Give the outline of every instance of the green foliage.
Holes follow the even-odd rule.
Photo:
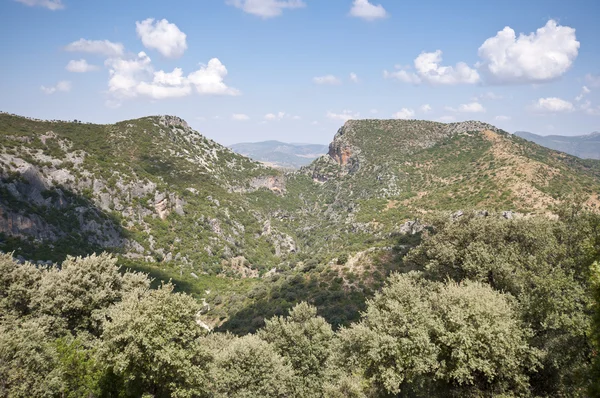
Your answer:
[[[140,286],[147,287],[149,283],[144,275],[131,273],[121,274],[116,264],[117,259],[106,254],[102,254],[81,258],[68,257],[62,264],[60,269],[54,267],[46,270],[38,287],[38,293],[32,301],[32,308],[38,313],[59,318],[66,323],[65,327],[71,331],[83,330],[99,336],[102,329],[100,324],[104,318],[104,311],[109,305],[120,301],[124,293]]]
[[[189,296],[179,293],[173,293],[173,285],[167,284],[156,290],[141,288],[133,290],[118,303],[108,309],[103,327],[102,344],[99,349],[99,359],[117,379],[121,381],[126,395],[131,397],[149,394],[155,397],[190,397],[197,396],[204,390],[205,372],[208,355],[201,345],[200,337],[204,335],[203,329],[195,321],[200,306]]]
[[[293,370],[286,362],[284,358],[277,353],[272,345],[253,335],[249,335],[241,338],[232,337],[221,341],[215,353],[214,363],[211,369],[211,378],[214,388],[213,393],[218,397],[250,398],[255,397],[286,397],[291,395],[293,390]]]
[[[591,327],[591,342],[593,346],[592,357],[592,369],[590,373],[590,377],[591,381],[589,389],[590,396],[595,397],[600,396],[600,263],[594,262],[590,268],[590,279],[592,287],[593,300],[593,319]]]
[[[428,235],[422,244],[406,257],[405,262],[409,268],[422,270],[427,278],[440,281],[450,278],[458,282],[468,279],[487,283],[498,291],[510,293],[519,302],[519,315],[523,323],[534,332],[528,342],[542,353],[540,370],[531,375],[532,386],[538,395],[550,395],[563,394],[567,391],[581,391],[586,385],[585,377],[589,364],[589,339],[587,334],[590,324],[589,309],[590,299],[587,280],[589,267],[600,251],[599,219],[597,215],[563,210],[561,219],[553,221],[546,218],[527,218],[511,220],[493,217],[464,216],[454,221],[448,221],[436,227],[436,233]]]
[[[382,393],[399,394],[406,396],[476,396],[487,393],[502,394],[511,392],[521,394],[526,393],[528,385],[525,371],[534,368],[535,352],[526,343],[528,332],[520,323],[510,298],[476,282],[466,282],[460,285],[453,283],[446,284],[429,282],[417,274],[396,274],[391,277],[388,285],[370,301],[362,321],[341,332],[342,346],[348,362],[363,368],[366,376]]]
[[[259,331],[258,336],[273,345],[278,353],[288,360],[294,371],[296,382],[295,394],[300,397],[321,396],[329,359],[331,355],[332,346],[334,334],[330,324],[326,322],[324,318],[318,317],[316,308],[305,303],[301,303],[294,307],[287,318],[281,317],[276,317],[266,320],[264,328]]]

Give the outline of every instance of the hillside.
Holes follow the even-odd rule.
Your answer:
[[[587,135],[569,136],[553,135],[543,136],[528,132],[520,131],[513,133],[522,138],[548,148],[566,153],[575,156],[586,159],[600,159],[600,132],[595,132]]]
[[[135,261],[173,263],[194,271],[217,273],[222,271],[221,260],[227,260],[243,254],[255,264],[271,262],[276,254],[293,250],[293,244],[288,237],[272,229],[268,235],[262,232],[266,220],[261,212],[250,204],[245,195],[262,188],[281,194],[283,185],[281,173],[243,157],[193,131],[178,117],[150,117],[121,122],[113,125],[98,125],[56,121],[48,122],[1,114],[0,119],[0,162],[1,168],[0,233],[2,249],[33,260],[60,260],[67,254],[82,254],[98,250],[111,250]]]
[[[408,120],[349,120],[336,134],[326,154],[298,171],[285,173],[246,158],[202,136],[176,116],[155,116],[105,125],[33,120],[13,115],[0,114],[0,251],[13,252],[17,258],[45,262],[61,262],[67,254],[83,255],[104,250],[118,254],[121,265],[151,273],[156,281],[172,279],[179,288],[207,301],[210,308],[204,319],[211,326],[243,334],[261,328],[265,317],[283,314],[299,301],[311,301],[334,327],[357,319],[368,298],[383,285],[386,276],[401,267],[401,257],[420,241],[420,233],[429,219],[439,213],[475,210],[513,217],[513,213],[549,214],[575,194],[597,208],[600,189],[600,162],[581,159],[547,149],[481,122],[443,123]]]
[[[277,167],[296,169],[309,164],[314,160],[324,154],[328,152],[328,146],[315,144],[286,143],[272,140],[268,141],[252,143],[241,143],[228,146],[235,152],[260,162]]]
[[[318,220],[334,220],[337,226],[320,237],[321,231],[327,230],[327,221],[313,229],[315,242],[323,242],[323,236],[329,237],[323,245],[340,251],[345,243],[357,240],[372,240],[374,236],[384,237],[403,231],[405,222],[438,211],[452,211],[472,209],[484,209],[490,211],[514,211],[522,213],[550,213],[568,196],[581,195],[590,206],[597,206],[600,180],[600,161],[585,160],[547,149],[480,122],[467,122],[446,124],[426,121],[362,120],[347,122],[334,137],[329,153],[301,170],[302,174],[320,185],[318,203],[312,216]],[[293,185],[291,180],[288,184],[289,190]]]

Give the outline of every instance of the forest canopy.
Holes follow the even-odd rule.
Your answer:
[[[564,210],[557,219],[534,217],[512,219],[471,214],[433,219],[419,244],[402,259],[401,272],[394,273],[368,303],[358,322],[336,329],[321,316],[315,303],[298,303],[287,315],[271,317],[258,332],[244,335],[210,332],[198,321],[202,306],[192,296],[176,291],[170,281],[153,290],[148,275],[119,268],[116,257],[106,254],[67,258],[60,266],[45,267],[16,262],[10,254],[0,255],[0,396],[13,397],[377,397],[400,396],[423,397],[450,396],[585,396],[598,394],[600,333],[600,220],[598,215],[575,209]]]

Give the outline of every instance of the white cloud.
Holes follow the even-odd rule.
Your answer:
[[[334,120],[338,120],[347,121],[351,119],[355,119],[359,117],[361,115],[360,114],[356,112],[356,113],[349,110],[344,110],[340,113],[334,113],[330,111],[328,111],[326,115],[328,119]]]
[[[291,117],[293,118],[291,119],[296,120],[300,120],[302,119],[301,116],[295,115]]]
[[[208,65],[201,65],[200,69],[192,73],[188,77],[189,81],[194,85],[199,94],[225,95],[236,96],[241,94],[238,90],[227,86],[223,81],[228,72],[225,66],[216,58],[214,58],[209,61]]]
[[[420,111],[424,113],[427,113],[432,111],[432,107],[428,104],[425,104],[420,107]]]
[[[445,115],[447,116],[442,116],[437,119],[441,122],[448,123],[453,122],[456,120],[455,116],[449,115]]]
[[[410,73],[405,70],[398,70],[393,72],[389,72],[385,69],[383,73],[385,79],[389,78],[398,80],[405,83],[416,84],[421,84],[421,78],[414,73]]]
[[[239,91],[229,87],[223,81],[227,74],[227,68],[216,58],[211,59],[207,65],[201,65],[199,69],[185,76],[181,68],[175,68],[172,72],[154,71],[151,60],[146,53],[140,52],[137,56],[129,59],[119,58],[110,58],[104,63],[109,69],[108,93],[116,100],[121,100],[143,96],[155,99],[161,99],[183,97],[191,94],[194,88],[199,95],[240,95]]]
[[[560,112],[570,112],[574,110],[574,107],[572,103],[556,97],[550,97],[546,98],[541,98],[536,101],[533,106],[533,110],[540,112],[549,112],[553,113]]]
[[[395,72],[384,71],[384,77],[396,79],[406,83],[418,84],[425,82],[434,85],[474,84],[480,82],[480,77],[477,71],[471,68],[466,63],[460,62],[453,66],[444,66],[440,65],[442,58],[442,51],[438,50],[434,52],[422,52],[414,61],[415,73],[399,70]]]
[[[501,84],[530,83],[539,83],[553,80],[563,75],[572,65],[578,54],[580,43],[576,40],[575,29],[558,25],[556,21],[550,19],[545,26],[528,35],[522,34],[517,38],[514,30],[507,26],[495,36],[488,39],[481,45],[478,52],[482,62],[478,65],[480,70],[488,77],[490,82]]]
[[[455,67],[449,66],[441,66],[439,65],[442,60],[442,51],[438,50],[431,53],[421,53],[414,61],[415,68],[421,79],[431,84],[445,84],[450,85],[463,83],[468,84],[478,83],[480,79],[479,74],[462,62],[457,63]]]
[[[175,68],[172,73],[162,71],[154,72],[154,76],[152,82],[140,82],[137,87],[139,94],[147,96],[154,99],[159,99],[183,97],[191,94],[192,88],[186,81],[186,79],[183,75],[183,71],[179,68]]]
[[[307,5],[301,0],[227,0],[226,3],[242,10],[247,13],[255,15],[266,19],[269,18],[280,16],[284,9],[293,9],[305,7]]]
[[[585,101],[580,107],[582,111],[583,111],[588,115],[594,115],[592,116],[600,115],[600,106],[594,107],[592,105],[590,101]]]
[[[98,66],[89,64],[87,62],[84,58],[79,60],[72,60],[66,65],[66,69],[70,72],[79,73],[83,73],[98,70],[99,68]]]
[[[587,82],[593,87],[600,87],[600,75],[596,75],[588,74],[585,77],[586,82]]]
[[[250,117],[248,115],[244,114],[232,114],[231,118],[234,120],[239,121],[245,121],[250,120]]]
[[[50,10],[54,10],[63,9],[64,5],[61,0],[15,0],[18,2],[24,4],[28,6],[38,6],[46,8]]]
[[[186,35],[174,24],[165,19],[156,22],[153,18],[149,18],[141,22],[136,22],[136,31],[144,46],[149,49],[155,49],[164,56],[168,58],[177,58],[183,55],[187,48]]]
[[[503,115],[499,115],[495,117],[495,120],[498,121],[507,121],[512,119],[510,118],[512,117]]]
[[[72,86],[71,82],[67,81],[60,81],[54,86],[49,87],[43,86],[39,88],[46,94],[53,94],[56,92],[68,92],[71,90]]]
[[[459,112],[468,113],[481,113],[486,112],[486,109],[480,103],[476,102],[473,102],[465,104],[461,104],[458,109]]]
[[[591,91],[587,86],[583,86],[581,91],[580,94],[574,99],[578,102],[581,101],[584,97],[585,96],[591,92]]]
[[[286,113],[284,112],[278,112],[277,114],[271,113],[266,114],[264,117],[265,120],[271,121],[278,120],[282,120],[286,115]]]
[[[465,104],[461,104],[458,108],[448,107],[444,107],[448,111],[466,113],[482,113],[486,112],[486,110],[483,106],[483,105],[478,102],[472,102]]]
[[[349,77],[352,82],[356,83],[360,82],[359,81],[358,77],[356,73],[350,73]]]
[[[123,55],[124,51],[124,46],[120,43],[114,43],[107,40],[87,40],[83,38],[79,40],[71,43],[67,45],[64,49],[71,52],[83,52],[96,54],[103,55],[109,57],[114,57]]]
[[[322,85],[337,85],[341,84],[341,80],[336,77],[337,76],[330,75],[326,75],[324,76],[314,77],[313,80],[314,83]]]
[[[402,108],[401,110],[393,114],[392,117],[396,119],[413,119],[415,115],[415,114],[414,110],[407,108]]]
[[[351,16],[360,18],[364,19],[368,21],[373,21],[377,19],[381,19],[387,17],[388,14],[381,4],[377,5],[372,4],[367,0],[354,0],[350,13]]]

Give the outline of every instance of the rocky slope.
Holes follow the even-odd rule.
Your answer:
[[[595,132],[587,135],[569,136],[554,135],[544,136],[522,131],[518,131],[513,134],[522,138],[548,148],[566,153],[575,156],[586,159],[600,159],[600,132]]]
[[[277,196],[285,190],[285,180],[279,172],[240,156],[195,132],[180,118],[167,116],[142,118],[110,125],[96,125],[55,121],[51,122],[37,121],[2,113],[0,117],[0,213],[0,250],[15,250],[16,254],[37,260],[59,260],[67,254],[77,254],[106,249],[118,252],[127,258],[149,262],[170,262],[202,272],[221,272],[226,265],[221,261],[242,255],[251,258],[253,263],[274,262],[273,257],[295,249],[290,237],[272,228],[264,232],[267,217],[247,200],[246,194],[263,189]]]
[[[335,136],[327,154],[295,173],[283,173],[243,157],[193,131],[183,120],[173,116],[149,117],[107,125],[36,121],[3,113],[0,117],[0,213],[0,249],[36,260],[59,260],[67,254],[80,254],[104,249],[117,252],[130,261],[163,264],[189,274],[260,275],[270,270],[303,267],[308,263],[332,261],[340,255],[391,246],[393,237],[407,231],[415,220],[435,211],[479,210],[549,213],[569,195],[578,194],[595,207],[600,189],[600,162],[583,160],[538,146],[482,122],[444,123],[421,121],[383,120],[348,121]]]

